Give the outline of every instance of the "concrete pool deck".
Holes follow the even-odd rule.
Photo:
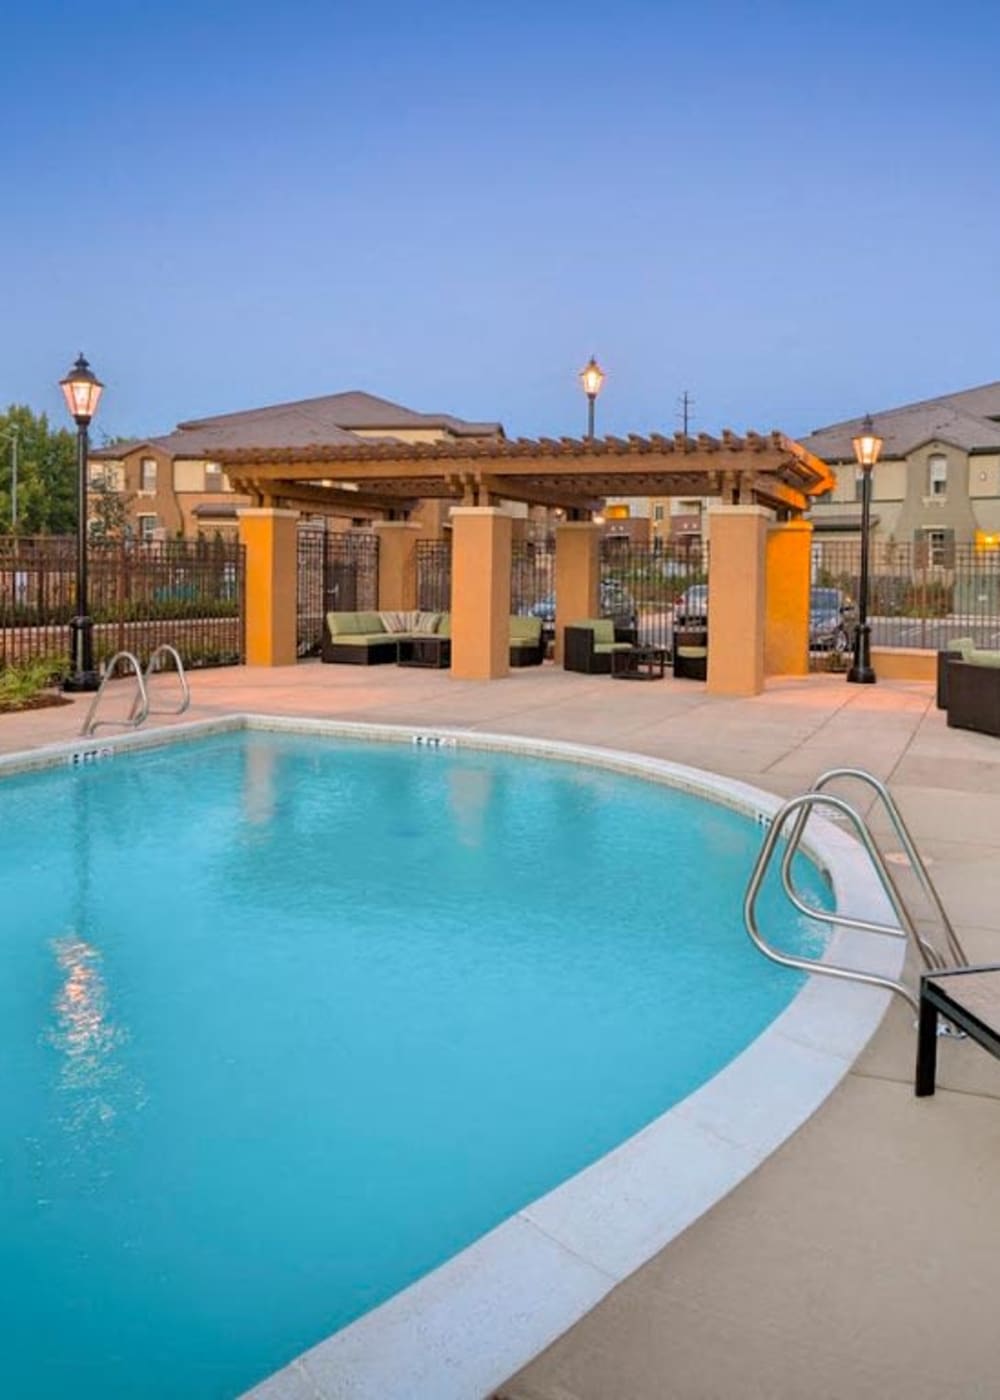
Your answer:
[[[997,1392],[993,1313],[1000,1268],[997,1244],[1000,1192],[1000,1064],[968,1043],[942,1043],[938,1095],[929,1101],[913,1099],[913,1019],[895,1003],[864,1054],[821,1109],[734,1191],[626,1281],[498,1393],[507,1400],[634,1400],[686,1397],[987,1397]],[[193,674],[191,719],[243,711],[488,730],[626,749],[736,777],[780,796],[802,790],[822,768],[851,762],[888,779],[973,960],[1000,960],[1000,742],[948,729],[926,684],[898,682],[851,688],[836,676],[771,681],[765,695],[747,700],[709,699],[700,685],[672,680],[635,686],[545,668],[520,671],[500,683],[458,682],[439,672],[310,665],[271,671],[238,668]],[[0,754],[73,738],[83,713],[80,700],[68,707],[0,717]]]

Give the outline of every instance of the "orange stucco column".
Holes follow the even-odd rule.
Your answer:
[[[755,695],[763,691],[766,602],[766,551],[768,523],[774,518],[768,509],[753,504],[709,508],[709,644],[707,686],[709,693],[740,696]]]
[[[765,675],[807,675],[809,668],[809,644],[812,523],[801,519],[771,524],[767,533],[766,566]]]
[[[555,575],[556,610],[554,660],[560,665],[563,657],[563,635],[565,626],[599,616],[599,595],[601,526],[591,521],[565,522],[556,528]]]
[[[297,657],[297,573],[298,511],[268,508],[245,508],[238,511],[240,541],[246,548],[246,658],[249,665],[276,666],[295,664]]]
[[[373,528],[379,540],[378,581],[378,600],[380,609],[409,611],[417,608],[417,575],[416,552],[417,540],[421,537],[422,527],[419,523],[407,521],[377,521]]]
[[[457,679],[492,679],[507,676],[509,671],[512,521],[508,514],[497,507],[454,507],[451,517],[453,526],[451,616],[452,653],[451,676]]]

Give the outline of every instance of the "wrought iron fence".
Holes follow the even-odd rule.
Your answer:
[[[979,646],[1000,647],[1000,552],[946,542],[900,542],[873,540],[869,558],[869,616],[873,646],[942,649],[951,638],[971,635]],[[822,591],[834,590],[836,605],[856,605],[860,590],[861,542],[856,540],[814,541],[812,567],[812,630],[815,646]]]
[[[88,608],[94,623],[94,652],[99,664],[117,650],[131,650],[144,662],[155,648],[166,641],[177,648],[187,667],[238,664],[244,658],[244,550],[238,543],[220,539],[188,541],[90,541],[88,545]],[[68,665],[70,654],[69,622],[76,609],[76,538],[0,536],[0,667],[43,657]]]
[[[418,541],[416,548],[417,585],[416,589],[417,607],[424,611],[447,612],[451,607],[452,558],[451,540]]]
[[[551,541],[528,541],[516,541],[512,548],[511,587],[511,613],[515,615],[530,615],[540,617],[545,624],[554,625],[555,611],[555,548]]]
[[[300,530],[298,541],[297,607],[297,650],[300,657],[317,654],[320,648],[324,615],[330,611],[372,611],[378,608],[378,537],[371,531],[327,531],[322,528],[305,527]]]
[[[696,540],[636,542],[624,537],[606,537],[602,542],[601,556],[600,601],[601,615],[615,618],[635,628],[640,643],[672,649],[675,624],[700,625],[707,614],[708,548]]]

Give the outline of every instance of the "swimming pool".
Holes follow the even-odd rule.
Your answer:
[[[696,797],[608,772],[491,752],[352,743],[287,734],[236,733],[116,757],[112,763],[12,777],[0,784],[0,908],[5,909],[0,1100],[5,1104],[3,1278],[18,1281],[3,1312],[2,1390],[20,1396],[232,1396],[419,1277],[649,1123],[733,1060],[790,1002],[802,980],[759,959],[742,933],[738,905],[760,832],[746,816]],[[810,866],[799,877],[816,900],[826,891]]]

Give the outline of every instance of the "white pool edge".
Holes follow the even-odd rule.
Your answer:
[[[482,1400],[593,1308],[603,1297],[736,1186],[816,1111],[841,1080],[878,1026],[891,994],[877,989],[813,975],[781,1014],[717,1075],[650,1125],[377,1308],[323,1341],[245,1394],[251,1400]],[[664,760],[600,747],[463,730],[245,714],[140,731],[99,741],[79,740],[0,758],[0,775],[113,758],[116,753],[246,728],[510,752],[595,766],[667,784],[745,812],[764,825],[783,800],[742,782]],[[892,919],[885,894],[859,843],[828,821],[812,818],[806,849],[831,878],[837,911]],[[902,942],[871,939],[837,928],[825,954],[832,961],[864,960],[864,966],[898,977],[905,951]]]

